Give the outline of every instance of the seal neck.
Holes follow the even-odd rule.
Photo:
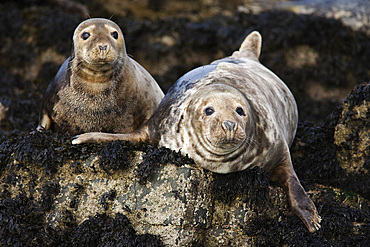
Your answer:
[[[94,94],[98,93],[102,91],[106,91],[108,88],[112,89],[119,80],[122,75],[124,71],[124,62],[117,62],[117,61],[112,64],[106,63],[91,65],[74,57],[73,57],[69,63],[73,63],[68,67],[71,68],[71,86],[75,88],[86,92],[90,92]]]

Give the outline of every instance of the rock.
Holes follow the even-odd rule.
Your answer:
[[[354,1],[338,0],[325,1],[315,0],[310,1],[282,1],[275,4],[275,8],[285,9],[289,9],[296,13],[303,14],[309,14],[334,19],[341,20],[345,25],[349,26],[355,30],[361,30],[370,35],[370,21],[369,17],[370,5],[369,1],[365,0],[352,0]]]
[[[334,137],[334,143],[338,146],[337,153],[337,157],[341,167],[349,173],[362,173],[368,175],[370,167],[370,98],[370,83],[364,83],[356,86],[356,87],[350,96],[344,100],[341,113],[337,124],[335,128]]]
[[[316,181],[317,183],[324,184],[341,189],[350,193],[355,193],[360,195],[368,200],[370,199],[370,177],[368,172],[369,168],[369,107],[369,83],[363,83],[356,86],[352,92],[343,102],[342,106],[337,108],[327,119],[326,122],[318,125],[308,122],[301,122],[296,135],[295,141],[291,149],[292,157],[298,177],[308,182]]]
[[[269,194],[267,178],[260,169],[248,182],[240,183],[254,173],[248,170],[242,177],[238,176],[229,184],[233,175],[226,176],[216,175],[201,168],[197,168],[191,161],[170,150],[149,148],[145,151],[133,151],[134,147],[130,144],[118,142],[97,146],[81,147],[85,149],[79,157],[77,148],[68,144],[68,139],[61,139],[54,133],[33,133],[20,135],[14,139],[4,142],[1,146],[1,162],[2,166],[1,180],[3,203],[7,200],[14,202],[18,197],[26,198],[29,202],[27,206],[29,212],[34,205],[42,205],[36,222],[31,218],[28,223],[36,227],[44,227],[50,231],[69,231],[71,224],[80,226],[97,217],[124,217],[139,235],[157,236],[166,246],[186,246],[196,241],[204,241],[211,244],[225,243],[242,244],[249,243],[252,239],[241,231],[235,232],[236,226],[247,223],[261,211],[268,211],[261,208],[255,209],[253,198],[258,198],[259,203],[272,200]],[[9,238],[8,243],[14,244],[14,229],[8,229]],[[270,205],[268,213],[271,218],[278,208]],[[190,165],[180,166],[174,164],[183,164],[182,160],[189,161]],[[159,166],[159,161],[175,163]],[[274,188],[272,192],[281,191],[281,188]],[[275,200],[281,201],[279,196],[275,194]],[[75,243],[81,243],[77,238]],[[71,156],[71,151],[76,153]],[[20,225],[26,223],[21,221]]]
[[[369,178],[365,160],[362,167],[349,168],[353,163],[346,154],[355,152],[363,161],[369,157],[355,150],[368,150],[368,142],[357,139],[351,139],[346,126],[354,122],[358,128],[353,130],[362,133],[368,127],[367,106],[369,89],[368,82],[357,86],[338,111],[331,116],[326,123],[319,126],[307,123],[300,124],[291,152],[298,176],[318,208],[323,219],[320,233],[310,234],[301,222],[289,209],[283,189],[269,182],[267,173],[257,168],[230,174],[216,174],[198,167],[189,159],[171,150],[119,141],[107,144],[74,146],[70,144],[71,138],[50,132],[23,133],[17,131],[11,138],[0,145],[0,234],[2,242],[12,245],[19,243],[46,243],[53,246],[62,242],[66,245],[96,244],[107,245],[112,236],[116,244],[130,243],[145,247],[149,243],[153,246],[236,246],[261,245],[295,245],[305,243],[323,244],[328,241],[332,244],[366,245],[366,234],[369,230]],[[343,162],[350,166],[342,167]]]

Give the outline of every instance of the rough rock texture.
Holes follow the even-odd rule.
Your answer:
[[[294,245],[299,244],[361,246],[366,246],[370,229],[369,214],[369,195],[368,156],[363,155],[363,163],[356,162],[356,172],[343,167],[339,153],[353,152],[354,148],[361,150],[369,150],[369,140],[356,141],[356,146],[346,145],[337,146],[336,132],[346,115],[346,122],[355,122],[364,128],[369,125],[369,117],[359,118],[358,104],[368,105],[369,83],[356,86],[354,91],[345,101],[342,107],[323,125],[316,127],[305,124],[300,126],[291,152],[298,175],[316,204],[323,219],[322,228],[318,233],[310,234],[299,219],[288,208],[285,193],[277,186],[269,182],[267,173],[259,168],[226,175],[215,174],[195,166],[190,159],[170,150],[142,145],[133,145],[127,142],[116,142],[98,145],[71,146],[71,139],[51,132],[26,134],[22,132],[15,133],[0,145],[0,191],[0,244],[13,245],[23,243],[55,245],[77,245],[98,243],[102,246],[130,243],[134,246],[199,246]]]
[[[236,11],[239,1],[228,1],[227,7],[220,1],[164,1],[138,1],[144,8],[133,8],[129,1],[80,1],[84,6],[76,8],[72,0],[67,0],[68,5],[59,0],[21,0],[0,2],[0,38],[1,44],[0,57],[0,246],[13,246],[249,246],[369,246],[370,225],[369,204],[370,197],[369,154],[369,72],[370,42],[367,30],[354,29],[335,19],[273,10],[247,13],[244,5]],[[166,91],[179,76],[193,68],[230,54],[251,30],[262,32],[263,42],[261,61],[285,81],[291,89],[298,102],[301,122],[291,151],[295,170],[323,218],[321,230],[314,234],[309,233],[301,222],[289,209],[285,194],[282,189],[268,180],[268,174],[258,168],[225,175],[218,175],[194,166],[192,161],[169,150],[121,142],[93,145],[72,146],[70,137],[51,132],[31,133],[37,125],[38,111],[42,95],[61,64],[70,53],[73,30],[84,17],[86,9],[92,17],[110,17],[119,24],[125,33],[128,52],[152,74]]]
[[[356,93],[349,96],[344,102],[342,106],[342,111],[340,117],[336,126],[334,135],[335,143],[338,146],[337,155],[341,167],[351,174],[363,174],[368,175],[370,167],[370,123],[366,120],[370,119],[370,107],[369,103],[370,95],[370,87],[369,83],[364,83],[359,85],[355,88]]]

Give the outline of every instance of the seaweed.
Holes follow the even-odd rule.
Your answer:
[[[166,165],[164,164],[170,163],[174,164],[178,166],[181,166],[185,164],[194,164],[194,161],[187,156],[183,156],[178,152],[166,148],[160,147],[162,148],[157,148],[150,146],[148,146],[143,157],[143,161],[137,165],[135,173],[139,178],[139,183],[143,184],[147,181],[151,179],[152,176],[155,169],[161,165]]]
[[[227,174],[213,174],[214,182],[212,188],[212,192],[215,200],[220,201],[224,203],[230,203],[240,197],[243,202],[247,203],[248,207],[256,207],[260,209],[266,207],[270,200],[269,193],[269,188],[270,182],[268,178],[268,173],[262,169],[258,167],[253,168],[238,172]]]

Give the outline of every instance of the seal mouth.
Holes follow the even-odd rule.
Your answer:
[[[89,68],[91,70],[97,72],[95,73],[111,71],[114,67],[116,59],[112,58],[108,59],[107,57],[100,57],[100,56],[93,59],[86,59],[85,62],[85,66]]]
[[[112,65],[112,61],[102,58],[98,58],[100,59],[95,60],[90,64],[92,64],[96,66],[103,66],[110,65],[108,66]]]
[[[234,121],[227,120],[219,124],[214,128],[209,127],[199,138],[203,145],[208,151],[217,155],[223,155],[231,153],[241,147],[246,140],[246,134],[242,127],[238,123]]]
[[[223,155],[231,153],[240,148],[247,140],[248,139],[244,136],[243,138],[235,138],[235,133],[229,131],[226,136],[223,137],[216,141],[210,135],[204,136],[204,138],[206,145],[205,145],[207,149],[211,152],[219,155]]]
[[[104,50],[101,50],[97,48],[89,52],[88,51],[84,57],[83,55],[83,60],[90,66],[104,66],[111,65],[120,58],[119,54],[118,54],[113,50],[108,47]]]

